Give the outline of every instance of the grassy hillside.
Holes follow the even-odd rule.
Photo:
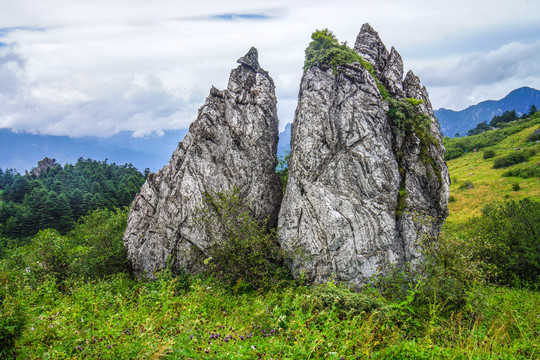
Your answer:
[[[503,176],[506,171],[513,170],[540,167],[540,143],[532,142],[528,140],[535,129],[539,129],[540,117],[538,112],[530,118],[518,121],[503,129],[490,131],[470,138],[470,142],[465,145],[467,138],[446,140],[445,145],[450,149],[455,148],[459,145],[474,147],[459,157],[448,161],[449,172],[452,182],[450,187],[451,197],[448,205],[450,214],[447,220],[446,227],[462,223],[472,217],[481,215],[482,210],[487,204],[497,201],[512,199],[520,199],[526,197],[540,198],[540,176],[527,178],[516,176]],[[529,157],[525,162],[495,169],[494,164],[496,160],[510,154],[519,153],[528,153]],[[484,145],[483,139],[487,139],[494,144],[474,150],[475,145]],[[484,154],[490,150],[495,152],[495,156],[484,160]],[[522,150],[513,150],[517,148]]]
[[[446,145],[455,158],[448,162],[452,179],[450,215],[444,234],[436,242],[424,242],[425,261],[414,268],[396,268],[383,275],[371,279],[372,283],[356,290],[333,281],[313,287],[282,273],[274,273],[271,285],[258,288],[248,286],[258,273],[235,273],[242,276],[235,282],[224,282],[219,270],[195,276],[167,271],[157,274],[154,281],[139,281],[131,274],[122,240],[127,218],[127,208],[114,210],[100,209],[86,215],[66,235],[50,229],[41,231],[25,245],[7,249],[0,256],[0,359],[391,359],[539,359],[540,297],[538,276],[540,247],[536,234],[540,232],[540,177],[505,177],[503,173],[538,166],[540,159],[540,144],[528,142],[528,138],[540,124],[540,113],[508,125],[501,129],[465,138],[447,140]],[[245,233],[248,245],[267,240],[275,244],[275,233],[244,231],[231,227],[235,234]],[[506,156],[518,153],[528,160],[504,168],[494,169]],[[482,209],[494,201],[532,197],[532,201],[509,202],[482,214]],[[237,259],[236,266],[227,265],[227,270],[250,269],[246,264],[260,257],[248,255]],[[494,152],[493,157],[484,160],[484,153]],[[257,225],[247,218],[247,224]]]

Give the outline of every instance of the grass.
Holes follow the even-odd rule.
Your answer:
[[[332,282],[317,286],[305,286],[299,281],[286,281],[268,290],[246,291],[224,286],[223,281],[197,276],[160,274],[155,281],[139,281],[125,273],[116,273],[101,279],[84,278],[72,272],[61,283],[48,272],[39,271],[44,264],[24,260],[24,248],[10,250],[0,264],[0,308],[9,310],[0,313],[0,359],[16,357],[22,359],[355,359],[540,359],[540,292],[487,284],[478,272],[483,259],[473,259],[468,252],[471,238],[459,237],[468,218],[479,215],[484,206],[494,201],[527,197],[540,198],[540,178],[502,177],[506,170],[540,162],[540,149],[523,164],[500,169],[493,169],[494,160],[520,147],[525,150],[540,146],[525,141],[538,124],[510,135],[489,148],[497,152],[495,157],[484,160],[482,152],[471,152],[448,162],[452,182],[451,189],[450,215],[437,248],[445,267],[429,279],[431,287],[422,287],[422,278],[413,287],[410,278],[388,277],[385,281],[392,286],[387,292],[375,287],[365,287],[359,294]],[[79,224],[81,231],[72,236],[84,238],[95,232],[101,235],[108,223],[100,220],[89,225]],[[1,348],[8,332],[13,333],[10,349]],[[21,317],[12,309],[23,309]],[[464,278],[468,285],[459,284]]]
[[[39,291],[31,290],[24,281],[20,284],[26,295],[19,297],[27,309],[28,321],[22,337],[17,343],[19,358],[60,359],[272,359],[405,359],[532,359],[539,355],[537,347],[540,321],[537,315],[540,304],[538,293],[501,288],[479,287],[474,296],[485,300],[481,312],[472,314],[465,310],[445,319],[435,315],[425,320],[423,330],[415,331],[400,326],[390,315],[391,304],[383,302],[380,308],[353,314],[340,309],[336,302],[323,307],[312,306],[317,287],[289,286],[266,292],[231,294],[212,280],[195,278],[188,291],[174,277],[165,275],[154,282],[139,282],[121,273],[102,281],[72,283],[67,292],[59,292],[52,282],[43,281]],[[349,290],[341,289],[337,295],[345,296]],[[328,289],[337,288],[331,283],[321,287]]]
[[[452,183],[449,190],[455,200],[448,205],[450,214],[445,225],[447,227],[464,222],[472,217],[481,215],[482,210],[489,202],[511,199],[520,199],[526,197],[540,198],[540,178],[502,177],[503,173],[510,169],[517,169],[529,166],[536,163],[540,163],[540,144],[530,143],[527,139],[539,125],[535,124],[517,133],[510,135],[496,145],[474,152],[469,152],[461,157],[447,161]],[[536,149],[536,155],[530,157],[527,162],[499,169],[494,169],[493,164],[496,159],[512,152],[517,146],[523,150]],[[494,158],[484,159],[483,152],[487,150],[494,150],[497,154]],[[465,181],[470,181],[475,188],[469,189],[458,189]],[[520,190],[515,192],[513,189],[514,184],[519,184]]]

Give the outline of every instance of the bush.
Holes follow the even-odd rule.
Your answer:
[[[199,210],[201,216],[196,220],[205,230],[208,237],[208,242],[212,245],[208,252],[206,261],[210,274],[221,280],[230,287],[244,286],[252,289],[269,287],[279,283],[290,275],[284,265],[285,256],[277,241],[277,230],[267,226],[267,220],[261,221],[254,218],[244,201],[239,195],[239,189],[231,191],[219,193],[206,193],[202,206]]]
[[[501,175],[504,177],[518,177],[527,178],[536,177],[540,177],[540,163],[539,165],[538,163],[531,166],[508,170]]]
[[[519,183],[515,183],[511,185],[513,186],[512,187],[514,191],[519,191],[521,189]]]
[[[428,326],[440,318],[462,311],[467,304],[469,299],[477,284],[482,284],[484,280],[485,266],[482,261],[473,258],[474,254],[468,241],[464,241],[456,237],[441,236],[437,238],[427,238],[422,241],[424,259],[414,266],[391,266],[387,274],[378,276],[374,279],[373,283],[383,296],[392,303],[391,317],[405,327],[420,328]]]
[[[449,148],[446,153],[445,155],[445,159],[446,161],[454,159],[460,157],[464,154],[464,150],[460,148]]]
[[[331,310],[335,312],[338,317],[343,320],[348,316],[354,316],[364,312],[370,312],[383,306],[381,300],[370,294],[366,293],[358,293],[342,284],[337,285],[332,282],[311,287],[309,296],[302,301],[301,306],[305,311],[312,310],[320,311],[325,310]]]
[[[450,195],[448,199],[448,202],[451,203],[456,201],[455,196],[451,195]]]
[[[470,220],[467,226],[470,232],[470,237],[474,242],[476,258],[496,267],[497,271],[491,276],[491,280],[505,285],[516,286],[538,287],[540,279],[540,241],[538,241],[540,232],[540,201],[526,198],[519,201],[510,201],[503,203],[494,203],[485,208],[481,217]]]
[[[30,269],[40,277],[50,275],[54,277],[59,284],[71,275],[72,248],[68,238],[59,234],[56,230],[50,229],[40,230],[33,239],[28,252]]]
[[[127,252],[123,242],[123,235],[127,225],[128,208],[115,208],[114,210],[104,209],[95,210],[89,214],[82,217],[76,227],[69,235],[72,244],[78,246],[76,249],[77,257],[73,264],[73,271],[78,275],[87,278],[97,278],[122,272],[128,273],[131,269],[130,264],[127,258]]]
[[[276,168],[276,172],[277,172],[281,180],[283,196],[285,193],[288,177],[288,164],[290,157],[290,152],[286,151],[285,155],[282,157],[278,157],[278,164]]]
[[[540,128],[537,128],[527,139],[528,141],[533,142],[540,140]]]
[[[513,165],[526,161],[529,157],[527,153],[520,151],[514,151],[506,156],[495,159],[493,167],[495,169],[499,168]]]
[[[0,264],[0,359],[4,359],[15,358],[15,341],[22,335],[27,319],[26,313],[24,312],[24,308],[19,299],[14,294],[15,279],[14,278],[15,272]]]
[[[465,180],[462,184],[461,183],[458,189],[473,189],[474,187],[473,183],[469,180]]]
[[[488,159],[492,158],[496,156],[496,154],[494,150],[488,149],[490,150],[485,150],[483,153],[483,157],[484,159]]]
[[[314,66],[320,66],[322,63],[330,66],[337,72],[337,66],[356,62],[361,64],[374,78],[381,94],[384,98],[388,98],[389,94],[384,86],[375,75],[372,65],[366,61],[354,50],[350,48],[345,44],[340,44],[334,34],[329,29],[317,30],[311,36],[312,40],[305,51],[304,72]]]

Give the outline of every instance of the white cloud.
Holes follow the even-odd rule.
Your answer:
[[[370,21],[388,47],[394,45],[403,56],[407,68],[413,68],[431,93],[434,106],[454,108],[471,104],[472,99],[485,100],[499,90],[503,96],[514,88],[525,85],[540,87],[540,73],[534,57],[538,58],[538,43],[530,44],[530,38],[539,38],[538,27],[521,25],[540,23],[540,3],[528,1],[468,1],[460,0],[433,2],[425,0],[405,1],[324,1],[318,0],[284,1],[203,1],[191,2],[167,0],[93,0],[2,0],[0,42],[11,46],[0,46],[0,126],[38,133],[75,136],[92,135],[104,136],[125,130],[132,131],[137,136],[169,129],[186,128],[195,117],[211,86],[225,88],[230,70],[237,65],[235,61],[253,45],[258,48],[261,64],[275,80],[281,127],[292,120],[302,71],[303,52],[314,29],[326,27],[332,29],[340,40],[353,44],[362,23]]]

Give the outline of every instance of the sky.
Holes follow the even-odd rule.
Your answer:
[[[0,0],[0,127],[34,134],[105,137],[124,131],[131,132],[134,137],[161,136],[164,131],[185,128],[194,120],[212,85],[220,89],[226,88],[230,71],[237,66],[236,60],[254,46],[258,49],[260,66],[269,72],[276,85],[280,130],[293,120],[301,77],[305,50],[315,29],[331,29],[339,40],[352,46],[363,23],[370,22],[389,50],[393,45],[403,57],[405,71],[412,69],[427,88],[434,108],[460,110],[484,100],[501,98],[514,89],[524,86],[540,89],[540,0],[454,0],[450,1],[408,0],[395,1],[377,0],[336,1],[302,0],[250,1],[198,0]]]

